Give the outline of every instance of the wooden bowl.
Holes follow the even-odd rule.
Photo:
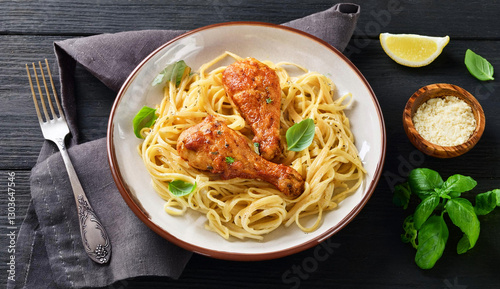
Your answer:
[[[403,123],[405,131],[412,144],[421,151],[427,155],[439,158],[450,158],[462,155],[474,147],[481,137],[485,127],[485,119],[484,112],[481,106],[474,96],[464,89],[458,86],[450,84],[439,83],[425,86],[421,88],[413,94],[406,104],[403,115]],[[471,108],[476,121],[476,128],[468,140],[462,144],[454,146],[441,146],[430,142],[424,139],[416,130],[413,121],[413,117],[419,106],[423,103],[432,98],[441,97],[454,96],[466,102]]]

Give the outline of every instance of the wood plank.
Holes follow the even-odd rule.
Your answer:
[[[2,278],[2,284],[5,284],[7,277],[8,264],[7,263],[11,255],[13,247],[11,247],[11,240],[9,234],[13,232],[16,237],[18,236],[21,225],[26,213],[31,196],[29,179],[30,171],[8,170],[0,170],[0,189],[2,193],[0,195],[0,235],[2,236],[0,239],[0,261],[0,270]],[[14,177],[14,179],[9,180],[10,175]]]
[[[244,288],[291,288],[295,286],[302,288],[416,288],[498,288],[500,281],[496,272],[500,255],[499,209],[481,218],[481,234],[475,248],[463,255],[456,255],[455,247],[462,232],[450,228],[450,237],[443,257],[432,271],[419,270],[413,262],[415,250],[399,240],[402,221],[410,213],[392,205],[392,190],[394,183],[405,177],[410,168],[427,167],[437,170],[445,177],[455,173],[470,175],[478,181],[478,187],[466,197],[472,200],[476,193],[499,187],[500,125],[498,82],[480,82],[469,75],[463,64],[465,49],[470,48],[488,59],[497,68],[500,63],[500,32],[497,21],[500,1],[423,1],[401,0],[370,1],[352,0],[361,5],[362,12],[348,54],[371,84],[381,104],[388,132],[388,148],[384,174],[372,198],[358,216],[345,228],[328,240],[331,251],[320,261],[315,254],[316,247],[282,259],[258,262],[231,262],[195,255],[179,280],[155,277],[121,281],[109,288]],[[248,20],[282,23],[326,9],[332,5],[331,0],[293,1],[189,0],[159,1],[155,0],[133,1],[105,0],[82,1],[72,0],[11,0],[0,3],[0,114],[2,118],[0,129],[0,188],[5,192],[7,172],[16,172],[16,224],[20,224],[29,203],[29,175],[43,141],[29,93],[23,63],[47,57],[55,69],[52,41],[73,37],[140,29],[191,29],[218,22]],[[464,156],[448,160],[441,160],[421,155],[409,142],[402,128],[401,116],[404,105],[413,92],[425,84],[446,82],[459,85],[477,96],[486,114],[486,131],[478,146]],[[412,33],[441,36],[449,35],[452,40],[441,56],[430,66],[416,69],[400,66],[386,56],[377,41],[379,32]],[[84,141],[105,137],[106,125],[114,94],[82,68],[78,67],[76,93],[79,109],[79,123]],[[7,194],[0,194],[0,235],[7,235]],[[0,239],[0,260],[7,260],[7,237]],[[2,261],[0,265],[0,276],[5,280],[6,264]]]
[[[285,2],[280,0],[266,1],[221,1],[217,0],[205,1],[187,0],[161,1],[149,0],[140,2],[112,0],[103,1],[49,0],[40,5],[38,1],[30,0],[5,1],[0,14],[0,32],[5,34],[86,35],[130,30],[153,29],[192,29],[219,22],[248,20],[269,22],[278,24],[298,18],[326,9],[332,5],[332,1],[324,0]],[[421,2],[406,0],[365,1],[352,1],[361,5],[362,12],[356,33],[357,37],[375,37],[381,32],[429,34],[440,36],[449,35],[453,38],[481,39],[500,39],[496,13],[500,8],[500,1],[471,1],[457,5],[452,5],[447,1],[427,1]]]
[[[416,162],[432,168],[446,170],[444,172],[469,174],[473,177],[483,177],[498,178],[500,174],[500,169],[496,164],[500,162],[500,134],[500,116],[497,111],[500,104],[500,99],[497,94],[500,88],[500,84],[496,81],[490,82],[481,82],[469,74],[463,62],[463,58],[467,48],[474,50],[490,61],[494,67],[498,67],[500,63],[500,48],[497,41],[472,41],[452,40],[439,57],[428,66],[419,68],[412,68],[399,65],[390,59],[383,51],[378,40],[370,40],[367,46],[362,48],[360,53],[352,53],[351,58],[370,83],[380,103],[385,119],[388,147],[385,171],[397,172],[402,158],[408,161],[412,155],[416,157],[422,155],[424,160]],[[451,83],[462,87],[474,95],[481,104],[486,116],[486,128],[482,138],[473,150],[460,157],[449,159],[438,159],[420,154],[410,142],[405,133],[402,124],[402,115],[405,104],[415,91],[424,86],[433,83]],[[350,45],[355,45],[356,41],[352,40]]]
[[[299,284],[301,288],[331,288],[332,284],[337,288],[446,288],[446,281],[470,287],[485,288],[494,288],[493,270],[500,255],[500,249],[496,245],[500,240],[500,231],[496,230],[500,224],[500,209],[480,218],[482,231],[474,249],[462,255],[456,254],[456,245],[462,234],[447,220],[450,231],[450,237],[443,256],[431,271],[420,270],[414,263],[415,250],[411,246],[400,241],[403,220],[410,212],[394,206],[391,201],[392,195],[386,185],[382,183],[364,209],[350,224],[328,240],[324,244],[294,255],[275,260],[256,262],[234,262],[212,259],[199,255],[194,255],[180,279],[176,280],[165,278],[141,278],[115,284],[118,288],[124,285],[128,288],[163,288],[169,285],[178,288],[188,288],[202,284],[204,288],[239,288],[246,283],[250,289],[259,286],[266,288],[291,288]],[[478,186],[474,193],[482,192],[499,185],[497,180],[478,179]],[[328,246],[331,251],[327,251],[324,246]],[[320,253],[323,258],[317,258]],[[228,272],[221,275],[221,271]],[[386,270],[379,267],[392,269]]]
[[[321,245],[294,255],[275,260],[256,262],[236,262],[216,260],[195,254],[180,279],[175,281],[168,278],[139,278],[116,283],[113,288],[164,288],[168,285],[178,288],[190,288],[203,284],[203,288],[239,288],[246,283],[249,287],[262,286],[266,288],[289,288],[297,284],[304,288],[329,288],[334,283],[336,287],[373,288],[413,288],[415,281],[407,276],[419,276],[419,288],[442,288],[446,279],[453,283],[456,277],[458,283],[465,286],[488,284],[488,276],[491,268],[495,268],[496,262],[500,256],[500,249],[496,245],[500,240],[500,231],[496,230],[500,224],[500,209],[480,218],[482,231],[476,247],[471,251],[463,255],[456,255],[455,245],[462,234],[450,226],[450,238],[444,255],[432,271],[423,272],[416,267],[413,260],[415,250],[399,240],[399,235],[402,231],[401,225],[408,212],[392,205],[391,201],[392,195],[386,184],[382,182],[365,208],[348,226],[325,242],[331,252]],[[26,211],[26,205],[29,199],[29,171],[16,171],[16,224],[20,224]],[[498,180],[478,179],[478,187],[470,195],[488,190],[498,185]],[[7,171],[0,171],[0,187],[5,188],[7,184]],[[7,234],[6,218],[2,215],[0,222],[0,234]],[[398,270],[375,270],[374,268],[384,264]],[[0,200],[1,211],[3,212],[7,203],[3,194]],[[0,250],[0,259],[5,260],[9,256],[5,250]],[[6,238],[1,238],[0,245],[3,249],[8,246]],[[0,270],[6,270],[6,264],[1,263]],[[317,250],[324,258],[317,259]]]
[[[367,1],[355,0],[350,2],[359,4],[362,10],[355,34],[355,36],[363,38],[367,37],[378,38],[378,34],[382,32],[399,33],[409,33],[426,35],[441,36],[449,35],[453,39],[499,39],[500,33],[497,27],[496,12],[500,7],[500,3],[491,1],[487,3],[483,1],[476,0],[458,3],[452,3],[448,1],[421,1],[401,0]]]
[[[384,114],[388,135],[388,155],[387,164],[396,168],[400,157],[408,158],[415,150],[407,138],[402,128],[401,117],[404,106],[411,94],[419,88],[430,83],[444,82],[459,85],[477,96],[486,113],[486,128],[483,138],[475,148],[464,156],[448,160],[442,160],[426,157],[426,162],[431,166],[449,166],[491,177],[499,177],[500,168],[494,164],[499,162],[500,137],[496,132],[500,130],[500,115],[495,111],[500,99],[494,95],[500,85],[495,82],[481,82],[470,76],[463,63],[463,56],[467,48],[471,48],[485,57],[495,66],[500,65],[500,54],[498,41],[485,41],[475,42],[452,40],[438,59],[428,67],[418,68],[411,68],[400,66],[387,57],[380,46],[378,40],[368,40],[368,44],[361,46],[355,38],[351,43],[351,51],[360,51],[349,56],[366,77],[376,93]],[[29,91],[23,63],[48,57],[55,67],[55,60],[52,51],[52,41],[65,37],[39,36],[1,36],[0,61],[4,61],[5,65],[0,71],[0,99],[4,105],[0,109],[2,116],[8,120],[0,128],[0,133],[4,136],[0,141],[0,148],[6,153],[0,161],[0,168],[30,169],[35,163],[42,140]],[[108,117],[115,94],[82,68],[78,66],[76,91],[78,104],[82,106],[78,116],[83,142],[105,136]],[[470,161],[474,159],[487,159],[484,163]]]
[[[0,111],[4,123],[0,127],[0,149],[3,153],[0,162],[0,168],[19,169],[30,169],[35,163],[43,141],[43,137],[38,123],[24,64],[48,58],[53,72],[53,77],[57,79],[59,75],[53,49],[53,42],[67,37],[41,36],[0,36],[0,61],[4,64],[0,70],[0,100],[2,104]],[[114,100],[115,94],[96,79],[82,67],[78,66],[76,72],[76,82],[75,93],[78,100],[76,104],[82,106],[82,112],[79,116],[79,124],[82,130],[82,142],[99,138],[106,136],[107,122],[111,107]],[[56,89],[60,88],[56,80]]]
[[[159,1],[149,0],[138,3],[113,0],[109,1],[90,1],[83,3],[79,1],[45,1],[43,5],[36,5],[36,1],[23,1],[17,0],[9,3],[1,13],[0,18],[5,19],[0,30],[10,34],[51,34],[56,33],[60,35],[84,35],[127,30],[156,29],[191,29],[210,24],[221,22],[248,20],[281,23],[325,9],[333,5],[328,1],[314,1],[304,2],[300,5],[282,3],[282,1],[201,1],[189,0]],[[285,8],[288,13],[282,13]],[[74,13],[75,9],[79,12]]]
[[[0,61],[2,65],[0,69],[0,100],[2,104],[0,110],[2,117],[2,124],[0,128],[0,148],[2,155],[0,162],[0,168],[7,169],[30,169],[36,161],[43,139],[36,116],[25,68],[25,64],[48,58],[51,64],[55,62],[55,56],[52,51],[52,42],[58,37],[32,36],[0,36]]]

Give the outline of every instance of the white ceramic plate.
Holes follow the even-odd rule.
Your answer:
[[[263,23],[247,22],[235,22],[208,26],[187,33],[167,43],[148,56],[132,73],[126,81],[119,93],[112,110],[108,128],[108,154],[113,177],[124,199],[137,216],[147,225],[157,233],[175,244],[198,253],[218,258],[234,260],[260,260],[281,257],[312,247],[337,232],[356,216],[370,198],[380,177],[385,156],[386,144],[385,128],[380,107],[370,86],[355,66],[343,55],[325,42],[306,33],[290,28]],[[169,215],[163,210],[164,202],[151,187],[151,179],[135,149],[141,141],[133,134],[132,119],[142,106],[147,105],[153,107],[162,100],[162,89],[151,86],[152,79],[167,65],[179,60],[183,60],[195,71],[203,64],[227,50],[243,57],[249,57],[276,62],[289,61],[329,76],[337,85],[340,93],[351,92],[355,101],[347,113],[351,121],[356,144],[365,167],[368,173],[362,185],[354,194],[343,201],[338,208],[325,214],[323,224],[314,232],[306,234],[294,225],[287,228],[282,227],[266,236],[264,241],[242,240],[227,241],[215,233],[204,229],[205,216],[196,212],[190,211],[182,217]]]

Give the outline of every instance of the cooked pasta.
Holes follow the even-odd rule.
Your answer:
[[[279,77],[282,94],[281,125],[281,138],[285,139],[286,130],[296,123],[308,118],[313,119],[315,124],[315,135],[311,146],[299,152],[286,150],[280,162],[295,169],[305,179],[305,190],[297,199],[289,199],[268,183],[259,180],[239,179],[222,180],[218,175],[192,168],[187,161],[180,158],[176,149],[177,140],[182,131],[200,122],[208,115],[213,115],[224,119],[229,127],[246,136],[251,147],[252,131],[226,95],[222,82],[222,76],[225,66],[214,67],[228,56],[240,61],[239,56],[227,52],[205,64],[195,73],[185,73],[179,85],[168,82],[164,90],[164,97],[156,112],[158,118],[152,128],[142,128],[141,133],[145,139],[138,149],[151,176],[154,189],[165,201],[165,211],[172,215],[184,215],[189,208],[207,216],[206,228],[229,240],[230,236],[242,239],[248,238],[262,240],[266,234],[283,225],[288,227],[294,224],[305,232],[312,232],[320,226],[325,212],[335,209],[341,201],[355,191],[362,183],[365,172],[354,143],[349,121],[344,112],[353,99],[350,93],[336,98],[336,87],[333,81],[321,73],[311,72],[298,65],[286,62],[274,63],[267,61],[261,61],[275,70]],[[196,185],[194,192],[179,198],[169,191],[169,182],[180,180]],[[291,76],[290,69],[302,71],[300,76]]]

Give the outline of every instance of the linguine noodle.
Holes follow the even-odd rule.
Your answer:
[[[284,62],[274,64],[268,61],[262,61],[278,73],[282,94],[281,117],[281,136],[284,141],[286,131],[294,124],[308,118],[313,119],[315,124],[315,135],[312,143],[307,149],[297,152],[285,150],[280,162],[295,169],[305,179],[305,191],[297,199],[289,199],[267,182],[239,178],[223,180],[216,175],[193,168],[184,160],[180,158],[176,150],[177,140],[182,131],[201,122],[208,115],[213,115],[224,119],[229,127],[248,137],[249,146],[253,146],[251,129],[227,97],[222,82],[222,76],[225,66],[210,69],[226,57],[241,58],[229,52],[225,53],[201,66],[198,72],[191,74],[186,71],[179,85],[169,82],[164,89],[164,97],[156,111],[158,118],[152,128],[143,128],[141,132],[145,139],[138,149],[151,176],[154,189],[165,201],[165,211],[172,215],[183,215],[189,209],[205,214],[207,219],[206,228],[216,232],[227,239],[231,236],[242,239],[249,238],[262,240],[265,235],[283,224],[287,227],[294,224],[305,232],[311,232],[320,227],[324,212],[335,209],[341,201],[355,191],[361,185],[365,172],[354,143],[349,121],[344,112],[352,100],[351,93],[335,98],[336,85],[327,76],[314,72],[310,72],[296,64]],[[168,185],[173,179],[196,184],[194,192],[186,196],[178,197],[169,192]],[[302,70],[302,75],[295,77],[290,76],[285,67]]]

